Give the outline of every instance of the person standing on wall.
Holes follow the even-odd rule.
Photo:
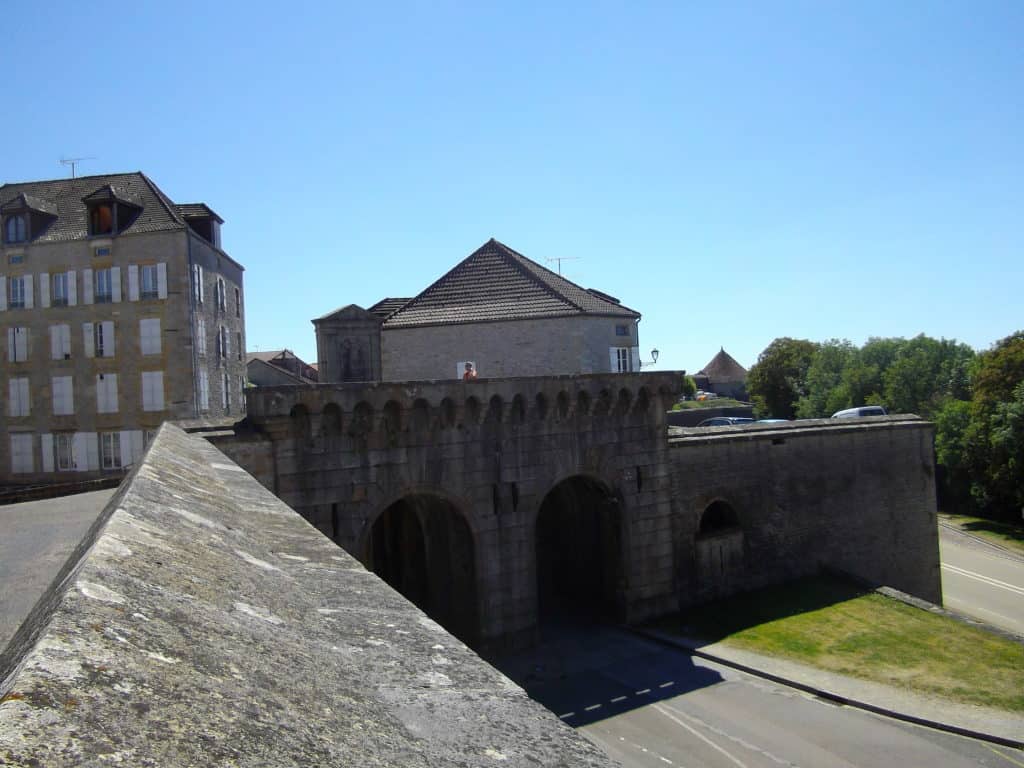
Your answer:
[[[469,380],[477,378],[477,373],[472,362],[465,362],[465,371],[463,374],[463,380]]]

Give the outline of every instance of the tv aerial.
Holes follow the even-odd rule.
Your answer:
[[[558,266],[557,268],[559,276],[561,273],[561,265],[562,261],[569,260],[581,260],[583,257],[547,257],[546,260],[548,262],[557,262]]]
[[[72,178],[76,178],[76,173],[77,165],[82,162],[88,160],[97,159],[92,156],[84,157],[68,158],[62,156],[59,161],[60,164],[66,166],[70,166],[71,170]]]

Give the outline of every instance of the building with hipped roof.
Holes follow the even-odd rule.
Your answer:
[[[217,417],[242,411],[245,370],[243,268],[222,249],[220,216],[204,203],[175,204],[142,172],[134,172],[0,185],[0,356],[5,361],[0,374],[0,482],[21,484],[86,479],[123,471],[139,459],[150,435],[166,419]]]
[[[706,366],[693,376],[698,388],[705,391],[713,392],[720,396],[745,401],[748,397],[746,387],[747,370],[722,348]]]
[[[466,362],[471,362],[480,378],[639,371],[638,312],[620,303],[619,299],[597,290],[583,288],[492,238],[414,298],[386,298],[366,310],[351,304],[315,320],[322,381],[396,380],[427,380],[462,377]]]
[[[318,380],[318,373],[315,367],[305,362],[289,349],[250,352],[246,354],[247,381],[250,386],[270,386],[294,384],[315,384]]]

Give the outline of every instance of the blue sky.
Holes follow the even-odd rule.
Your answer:
[[[207,201],[224,219],[224,248],[245,266],[249,349],[289,348],[315,361],[312,318],[343,305],[417,293],[492,236],[541,263],[561,256],[566,277],[615,295],[641,313],[641,349],[660,349],[659,368],[698,370],[723,346],[746,367],[778,335],[815,339],[926,335],[956,338],[980,349],[1024,326],[1024,140],[1024,3],[1016,2],[562,3],[265,4],[257,3],[16,4],[5,9],[3,50],[8,69],[0,182],[60,177],[60,156],[89,156],[79,174],[143,170],[177,202]]]

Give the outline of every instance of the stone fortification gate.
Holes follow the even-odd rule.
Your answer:
[[[277,387],[249,391],[246,421],[209,439],[318,528],[465,641],[483,648],[531,643],[544,616],[576,611],[632,623],[710,598],[811,573],[826,565],[936,601],[940,600],[931,425],[913,416],[852,420],[827,420],[669,431],[665,415],[681,378],[676,372]]]

